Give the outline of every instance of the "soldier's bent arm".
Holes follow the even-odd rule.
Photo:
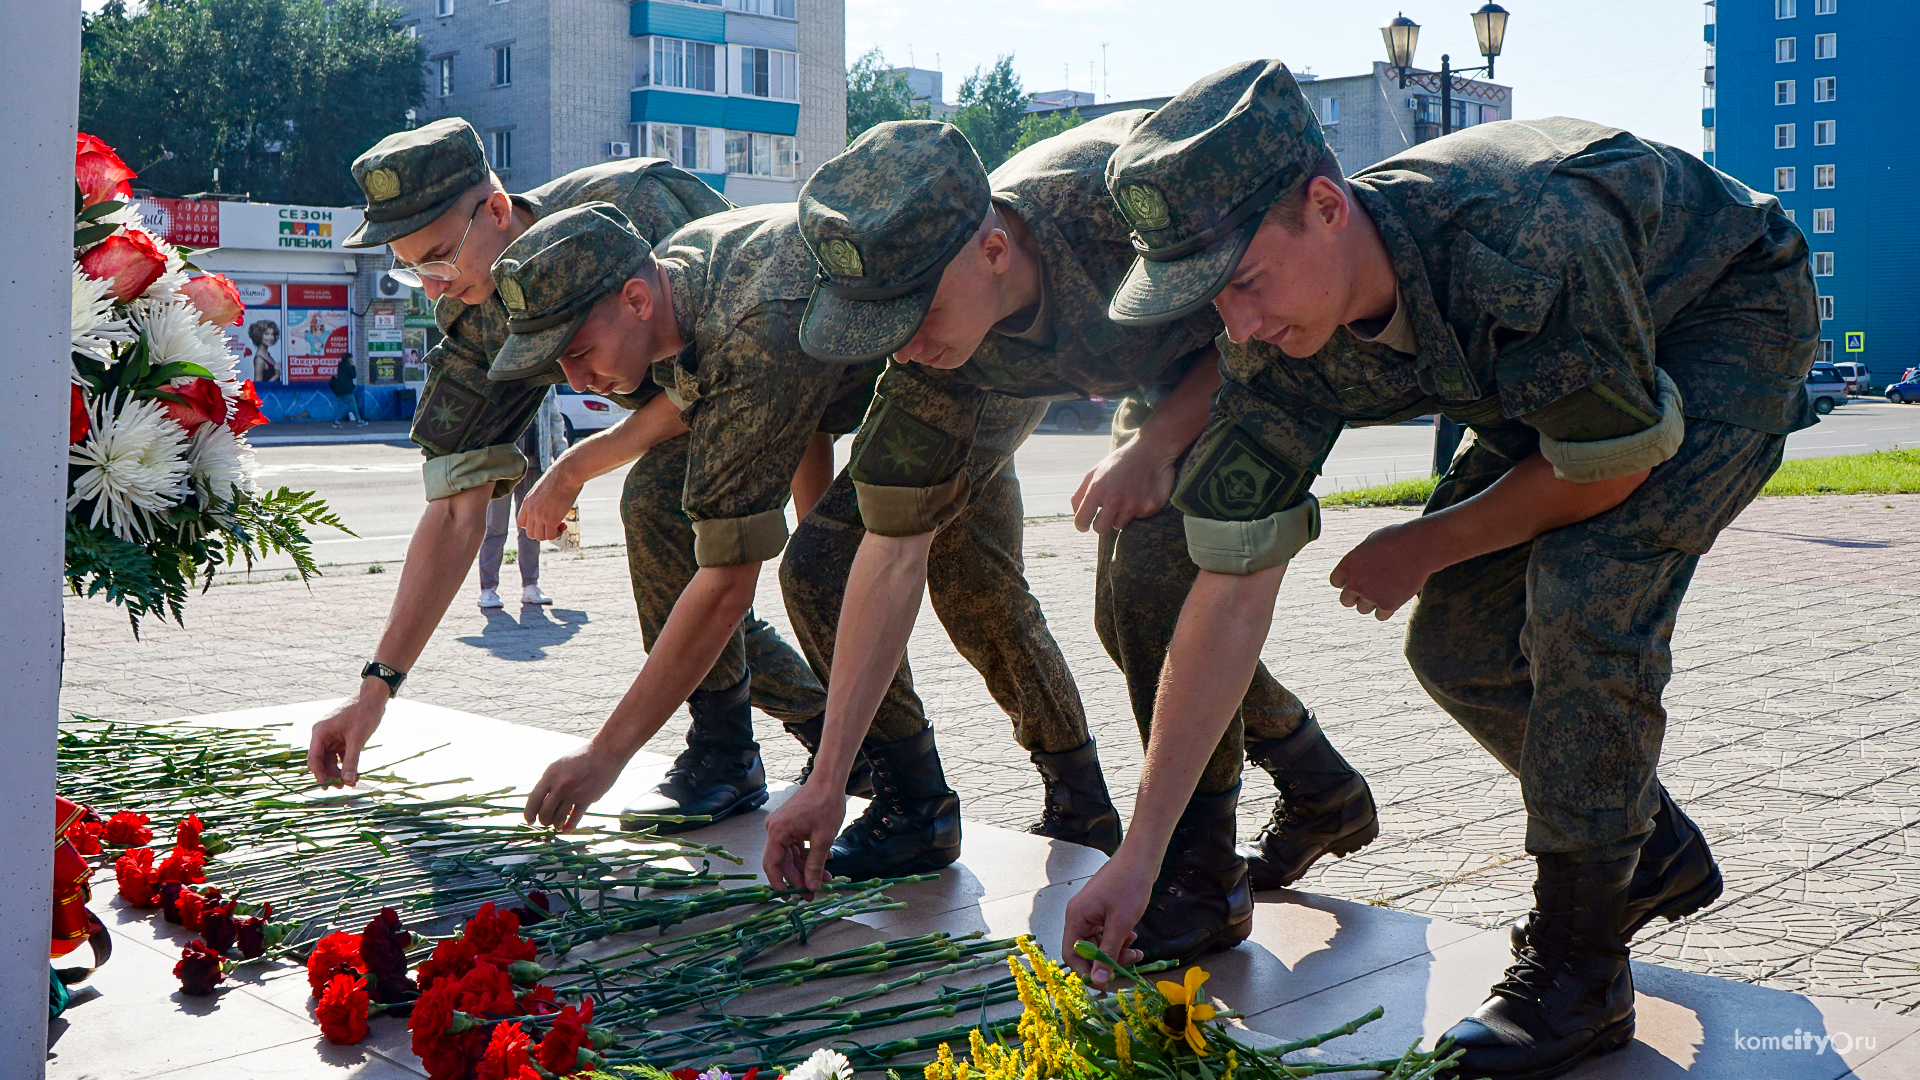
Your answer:
[[[518,523],[533,540],[546,540],[558,537],[564,526],[564,520],[585,483],[635,461],[655,446],[687,432],[678,410],[666,395],[658,394],[641,407],[630,412],[617,423],[568,448],[541,477],[523,503]]]

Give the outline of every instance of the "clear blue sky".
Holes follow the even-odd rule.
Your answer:
[[[848,60],[876,45],[891,64],[942,69],[950,101],[964,75],[1008,52],[1029,91],[1069,87],[1100,92],[1101,42],[1107,42],[1105,91],[1116,100],[1172,94],[1194,79],[1238,60],[1275,56],[1294,68],[1325,76],[1357,74],[1385,54],[1378,28],[1402,12],[1422,25],[1416,64],[1436,69],[1443,51],[1458,64],[1481,64],[1469,16],[1481,0],[1035,0],[967,0],[958,4],[913,0],[847,0]],[[1698,153],[1700,128],[1703,5],[1685,0],[1499,0],[1512,13],[1504,52],[1497,64],[1498,81],[1514,86],[1518,116],[1568,114],[1616,126]]]

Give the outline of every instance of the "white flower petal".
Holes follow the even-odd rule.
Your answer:
[[[136,335],[128,323],[116,314],[110,291],[111,281],[87,276],[76,265],[72,273],[71,348],[109,366],[115,362],[112,352],[114,345],[134,340]]]
[[[175,506],[186,493],[189,469],[184,431],[165,414],[162,402],[155,400],[122,400],[117,394],[88,403],[92,428],[87,438],[69,449],[69,462],[84,468],[74,482],[66,507],[70,510],[91,499],[94,503],[91,525],[104,525],[119,538],[136,542],[154,535],[155,517]]]

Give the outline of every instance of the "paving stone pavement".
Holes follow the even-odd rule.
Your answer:
[[[1739,518],[1702,562],[1677,629],[1662,779],[1708,834],[1728,880],[1726,896],[1700,916],[1644,930],[1635,954],[1684,969],[1906,1013],[1920,1011],[1920,599],[1920,495],[1762,499]],[[1423,693],[1400,657],[1405,613],[1383,624],[1340,608],[1325,577],[1353,542],[1406,516],[1406,510],[1328,511],[1324,534],[1291,568],[1263,657],[1317,713],[1335,742],[1369,778],[1383,814],[1380,840],[1351,858],[1323,861],[1299,885],[1304,890],[1495,928],[1527,909],[1532,875],[1517,784]],[[345,564],[307,586],[269,574],[250,584],[220,585],[189,602],[187,628],[148,621],[137,643],[118,608],[68,599],[64,709],[94,716],[152,719],[335,697],[351,689],[385,615],[396,577]],[[484,613],[469,605],[473,580],[414,670],[406,693],[430,703],[578,734],[592,733],[644,658],[620,548],[543,558],[542,587],[557,600],[553,608]],[[1039,816],[1036,776],[974,671],[952,651],[931,612],[924,609],[909,654],[939,732],[943,758],[968,818],[1017,827]],[[1093,540],[1060,520],[1030,521],[1025,544],[1029,577],[1078,680],[1118,803],[1129,813],[1141,755],[1122,684],[1092,629]],[[762,720],[770,774],[790,778],[804,761],[799,748]],[[1274,795],[1269,780],[1252,775],[1243,804],[1242,834],[1252,836]],[[761,574],[759,612],[787,632],[773,567]],[[671,754],[686,729],[683,709],[653,747]]]

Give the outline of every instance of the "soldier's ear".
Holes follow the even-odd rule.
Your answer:
[[[620,304],[631,316],[640,321],[649,321],[653,318],[655,297],[651,284],[644,275],[638,275],[625,280],[619,293]]]

